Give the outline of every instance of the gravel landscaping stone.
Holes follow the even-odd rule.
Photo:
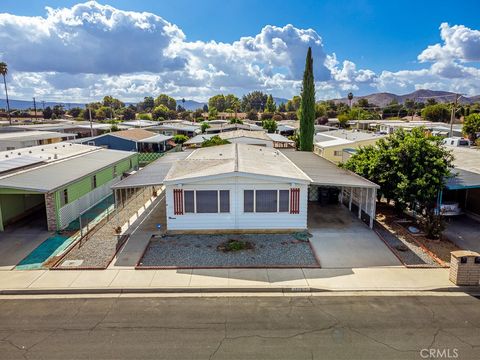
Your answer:
[[[375,220],[374,229],[389,246],[392,250],[407,266],[418,267],[440,267],[440,265],[432,259],[429,255],[424,252],[422,248],[415,244],[410,242],[403,241],[389,231],[381,224],[376,221]]]
[[[311,267],[319,267],[308,241],[299,240],[294,234],[243,234],[239,235],[233,234],[214,235],[202,234],[188,235],[169,235],[162,237],[152,237],[145,253],[139,264],[139,267],[187,267],[191,268],[214,267],[270,267],[274,266]],[[253,249],[225,252],[217,250],[217,246],[232,239],[242,241],[248,241],[254,245]]]

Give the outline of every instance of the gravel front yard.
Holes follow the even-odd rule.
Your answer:
[[[221,267],[320,267],[306,238],[293,234],[246,234],[236,235],[232,234],[218,235],[197,234],[193,235],[169,235],[162,237],[152,237],[145,253],[137,267],[177,267],[196,268]],[[247,241],[253,244],[253,249],[226,252],[216,249],[220,245],[230,240]]]

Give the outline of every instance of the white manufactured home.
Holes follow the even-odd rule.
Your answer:
[[[307,228],[308,186],[312,180],[290,160],[286,156],[276,149],[237,143],[198,149],[191,153],[186,159],[175,162],[164,179],[166,197],[167,229],[172,230],[265,230],[298,230]]]

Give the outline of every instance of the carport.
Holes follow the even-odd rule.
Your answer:
[[[354,173],[339,167],[333,163],[311,152],[304,152],[292,150],[281,150],[283,154],[289,158],[292,162],[313,180],[309,188],[309,201],[313,204],[317,203],[324,204],[341,203],[348,207],[351,212],[353,209],[360,220],[364,214],[367,218],[371,229],[372,229],[376,211],[376,201],[378,185]],[[311,206],[309,210],[315,211],[315,206]]]

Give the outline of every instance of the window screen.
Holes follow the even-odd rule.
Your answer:
[[[230,211],[230,207],[229,190],[220,190],[220,212],[223,213],[229,213]]]
[[[279,212],[288,212],[289,210],[289,190],[280,190],[279,193]]]
[[[185,210],[185,213],[193,213],[195,212],[194,195],[194,191],[184,191]]]
[[[197,213],[218,213],[218,192],[214,190],[213,191],[209,190],[203,190],[201,191],[196,191]]]
[[[252,190],[244,190],[244,212],[253,212],[254,210],[254,191]]]
[[[277,212],[277,190],[256,190],[256,212]]]

